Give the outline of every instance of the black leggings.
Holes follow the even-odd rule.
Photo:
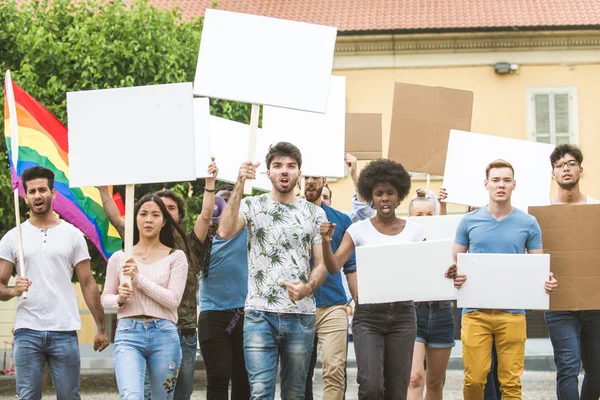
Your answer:
[[[200,313],[198,324],[198,337],[202,356],[206,367],[207,379],[207,400],[228,400],[228,389],[230,379],[232,384],[231,400],[250,400],[250,390],[247,372],[245,366],[243,344],[243,331],[244,321],[243,314],[238,314],[239,318],[233,327],[233,318],[238,311],[204,311]]]

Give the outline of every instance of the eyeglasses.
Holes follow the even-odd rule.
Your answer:
[[[554,166],[555,169],[560,169],[564,167],[566,164],[569,168],[573,167],[577,167],[580,165],[578,161],[576,160],[571,160],[564,162],[560,161],[555,163]]]

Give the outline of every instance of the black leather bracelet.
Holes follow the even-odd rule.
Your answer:
[[[215,189],[207,189],[205,187],[204,191],[206,192],[213,193],[215,192]]]

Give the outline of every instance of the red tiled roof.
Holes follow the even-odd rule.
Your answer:
[[[580,27],[600,25],[600,0],[217,0],[217,8],[226,10],[321,24],[337,27],[340,32],[366,31],[455,30],[502,29],[548,27]],[[152,4],[162,7],[180,6],[186,19],[204,15],[204,10],[211,7],[213,0],[151,0]]]

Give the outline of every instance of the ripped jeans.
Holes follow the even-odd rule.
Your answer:
[[[177,327],[173,322],[162,319],[143,321],[123,318],[118,321],[113,349],[115,372],[118,387],[121,399],[142,400],[144,396],[144,381],[146,369],[148,369],[152,394],[152,398],[161,399],[173,399],[174,392],[182,355]]]

